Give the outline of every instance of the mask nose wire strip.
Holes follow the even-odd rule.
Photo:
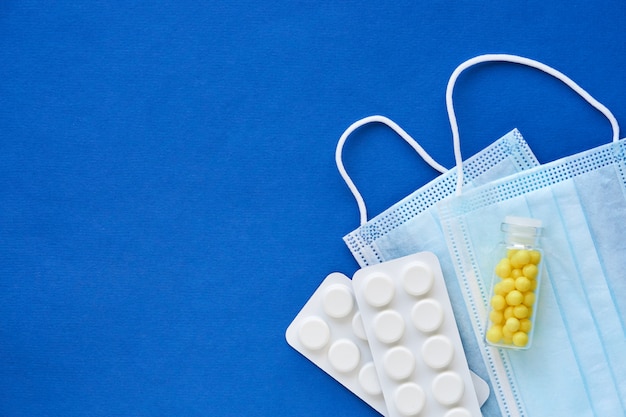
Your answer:
[[[619,126],[616,118],[607,108],[595,99],[586,91],[563,73],[549,66],[534,60],[514,55],[502,54],[487,54],[475,57],[464,62],[457,67],[452,74],[449,80],[446,91],[446,105],[453,137],[453,141],[455,160],[457,172],[456,195],[460,195],[462,190],[463,180],[462,159],[460,147],[459,131],[453,105],[453,92],[454,86],[460,74],[466,69],[477,64],[488,62],[508,62],[528,66],[544,72],[560,80],[576,92],[592,106],[602,113],[609,121],[612,127],[613,133],[613,142],[619,141]]]
[[[354,183],[346,171],[342,159],[343,147],[349,135],[359,128],[367,124],[376,122],[384,124],[388,126],[410,145],[424,160],[429,165],[441,173],[448,171],[447,169],[438,163],[405,131],[397,124],[387,117],[379,115],[374,115],[358,120],[348,127],[341,136],[337,144],[335,155],[336,164],[340,174],[349,188],[357,202],[360,215],[360,225],[367,223],[367,212],[364,200]]]

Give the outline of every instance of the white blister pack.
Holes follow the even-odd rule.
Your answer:
[[[287,343],[383,415],[387,415],[385,404],[378,378],[372,359],[361,317],[354,298],[351,279],[340,273],[333,273],[328,275],[288,327],[286,333]]]
[[[387,408],[387,417],[414,416],[477,417],[482,415],[470,374],[438,259],[432,252],[421,252],[416,254],[361,269],[353,277],[352,283]]]

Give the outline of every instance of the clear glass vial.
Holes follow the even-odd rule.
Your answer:
[[[488,319],[485,336],[485,342],[493,346],[517,349],[527,349],[531,346],[535,326],[537,301],[539,293],[542,272],[543,252],[539,244],[542,227],[542,222],[536,219],[520,217],[507,216],[502,224],[501,229],[504,234],[504,240],[498,246],[493,264],[493,275],[488,308]]]

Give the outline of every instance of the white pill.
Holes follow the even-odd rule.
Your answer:
[[[354,316],[352,320],[352,329],[355,335],[362,340],[367,341],[367,338],[365,329],[361,314],[358,310]]]
[[[436,330],[441,326],[443,319],[443,312],[441,306],[437,301],[430,299],[425,299],[416,303],[411,312],[411,318],[415,327],[423,332],[431,332]]]
[[[342,318],[347,316],[352,311],[354,303],[352,294],[346,285],[340,284],[336,284],[328,287],[323,298],[323,309],[330,317],[337,318]]]
[[[298,337],[303,346],[311,350],[318,350],[324,347],[329,342],[330,336],[330,329],[326,322],[322,319],[316,316],[312,316],[303,320],[298,333]]]
[[[376,315],[373,322],[374,334],[379,341],[389,344],[398,341],[403,336],[405,329],[405,325],[404,320],[400,314],[393,310],[386,310]]]
[[[439,374],[432,382],[432,390],[434,398],[441,404],[446,406],[450,406],[458,402],[462,398],[464,391],[464,386],[463,381],[457,373],[450,371]]]
[[[470,412],[467,409],[463,408],[455,408],[453,409],[448,411],[444,416],[445,417],[472,417]]]
[[[382,391],[376,370],[373,362],[369,362],[361,368],[358,378],[360,384],[365,392],[371,395],[380,395]]]
[[[360,352],[357,346],[351,341],[347,339],[340,339],[333,343],[329,349],[328,354],[328,358],[330,363],[337,371],[345,373],[353,371],[358,365],[360,361]]]
[[[368,304],[374,307],[382,307],[388,304],[393,299],[395,292],[393,281],[388,275],[377,275],[379,274],[370,276],[366,281],[363,290],[364,298]]]
[[[391,378],[395,380],[402,380],[407,378],[412,375],[415,369],[415,358],[411,351],[405,347],[401,346],[397,346],[386,352],[383,359],[383,364],[386,374]]]
[[[403,416],[413,416],[419,414],[423,409],[425,402],[425,395],[423,389],[418,385],[414,383],[405,383],[396,389],[394,396],[394,401],[397,409]]]
[[[427,264],[420,262],[416,262],[409,265],[404,272],[403,277],[403,283],[405,291],[411,295],[418,296],[425,294],[431,290],[434,282],[434,275],[432,269]]]
[[[432,368],[436,370],[447,367],[452,361],[454,354],[454,348],[450,340],[446,336],[440,335],[434,336],[427,339],[422,346],[422,356],[425,363]]]

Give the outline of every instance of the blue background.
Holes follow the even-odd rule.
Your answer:
[[[483,53],[515,53],[542,61],[568,74],[626,123],[626,35],[626,3],[622,0],[590,2],[553,1],[495,2],[450,1],[344,2],[319,1],[229,2],[43,2],[6,0],[0,6],[0,416],[304,416],[377,415],[371,409],[288,346],[283,331],[320,282],[332,270],[352,275],[358,267],[341,238],[359,225],[356,204],[334,167],[334,147],[343,130],[360,117],[382,113],[399,123],[441,163],[450,168],[454,161],[443,93],[450,73],[464,60]],[[454,92],[464,155],[471,155],[517,126],[542,163],[608,142],[612,134],[607,121],[560,82],[534,70],[510,64],[489,64],[464,72]],[[381,125],[360,129],[345,145],[345,165],[364,195],[371,214],[376,214],[436,176],[407,145]]]

